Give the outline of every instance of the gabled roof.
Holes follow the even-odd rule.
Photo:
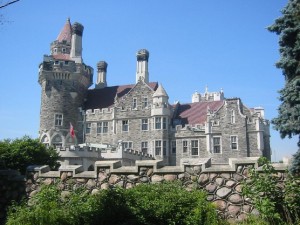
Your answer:
[[[203,124],[206,122],[207,116],[207,111],[208,109],[214,111],[216,111],[220,109],[224,102],[225,101],[214,101],[210,102],[200,102],[184,104],[179,104],[178,107],[177,112],[174,118],[175,119],[177,119],[181,121],[181,125],[185,125],[189,124],[190,125]]]
[[[58,36],[56,40],[59,40],[57,41],[62,42],[64,40],[68,42],[69,43],[71,43],[72,33],[72,27],[70,21],[70,19],[68,18],[64,26]]]
[[[118,98],[119,98],[127,94],[135,85],[136,84],[131,84],[129,85],[113,86],[100,89],[89,89],[88,92],[87,96],[87,100],[85,104],[85,109],[96,109],[109,108],[113,106],[114,104],[116,94]],[[152,82],[148,84],[150,88],[151,88],[155,91],[157,89],[158,83],[156,82]]]

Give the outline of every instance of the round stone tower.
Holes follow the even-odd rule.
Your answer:
[[[83,107],[87,92],[92,83],[93,71],[91,67],[84,64],[82,60],[82,40],[83,26],[76,22],[72,27],[69,18],[55,41],[51,45],[51,55],[45,56],[39,67],[39,83],[42,89],[41,96],[40,125],[39,135],[42,142],[55,147],[63,147],[76,144],[83,142],[83,123],[84,119],[81,113],[81,107]]]

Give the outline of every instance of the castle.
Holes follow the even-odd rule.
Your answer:
[[[170,105],[168,94],[161,84],[150,81],[148,69],[149,52],[144,49],[137,51],[136,78],[136,84],[113,86],[107,85],[107,63],[101,60],[97,65],[97,80],[94,88],[89,89],[93,83],[93,68],[84,63],[82,57],[82,36],[84,27],[78,23],[71,24],[69,18],[55,41],[51,43],[51,54],[45,56],[39,67],[39,83],[42,89],[41,96],[40,125],[39,133],[41,142],[47,145],[56,147],[60,152],[61,163],[66,165],[83,164],[85,169],[92,168],[95,161],[104,160],[120,159],[124,165],[134,165],[135,160],[144,159],[157,159],[170,166],[203,159],[209,159],[212,164],[226,164],[230,158],[256,157],[264,156],[270,159],[271,154],[270,145],[269,122],[264,117],[264,109],[260,107],[254,108],[247,108],[239,98],[225,98],[223,91],[215,92],[193,93],[191,103],[182,104],[178,102]]]

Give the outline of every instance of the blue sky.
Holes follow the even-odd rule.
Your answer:
[[[217,91],[223,88],[226,97],[240,97],[248,107],[263,106],[268,119],[275,118],[279,104],[277,91],[284,86],[284,80],[280,70],[276,69],[274,65],[279,58],[278,47],[278,36],[267,31],[266,27],[281,15],[280,11],[286,4],[288,0],[253,0],[249,1],[233,0],[191,0],[187,1],[179,0],[111,0],[107,1],[99,0],[80,1],[54,0],[50,1],[22,0],[0,11],[7,22],[0,26],[0,77],[0,139],[21,137],[26,134],[37,138],[39,126],[40,94],[41,90],[38,81],[38,66],[42,61],[43,55],[50,53],[50,43],[55,39],[69,16],[72,22],[81,22],[85,28],[83,36],[83,57],[85,63],[95,68],[98,61],[105,60],[108,64],[108,85],[129,84],[135,82],[136,51],[142,48],[148,49],[150,53],[149,66],[150,80],[161,82],[169,95],[171,104],[178,99],[181,103],[190,102],[193,91],[204,92],[206,84],[209,91]],[[271,145],[273,152],[273,161],[297,152],[296,138],[281,140],[278,132],[271,129]]]

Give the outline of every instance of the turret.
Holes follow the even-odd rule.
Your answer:
[[[195,92],[192,96],[192,103],[199,102],[200,102],[201,98],[201,94],[196,91]]]
[[[87,92],[92,83],[93,69],[82,62],[81,53],[82,46],[81,46],[83,26],[77,23],[72,29],[69,18],[55,41],[51,45],[51,55],[45,55],[43,61],[39,67],[39,83],[42,88],[41,99],[40,122],[40,139],[44,143],[58,147],[64,147],[74,144],[81,143],[83,139],[82,122],[78,122],[83,120],[79,109],[83,107]],[[75,132],[75,136],[70,134],[71,126]]]
[[[65,55],[64,56],[70,57],[69,56],[71,49],[72,28],[71,26],[70,19],[68,18],[64,26],[54,42],[51,43],[51,55],[61,56]]]
[[[169,116],[170,114],[170,109],[168,101],[169,98],[165,90],[161,84],[160,83],[158,87],[156,90],[153,95],[153,106],[151,110],[151,116],[158,115],[162,115]]]
[[[137,56],[137,60],[136,77],[136,83],[140,80],[138,79],[142,79],[147,83],[149,83],[149,78],[148,65],[149,53],[146,49],[142,49],[138,51],[136,55]]]
[[[94,88],[100,89],[106,87],[107,87],[107,83],[106,78],[107,68],[108,64],[104,61],[101,61],[97,63],[97,78],[96,87]]]

